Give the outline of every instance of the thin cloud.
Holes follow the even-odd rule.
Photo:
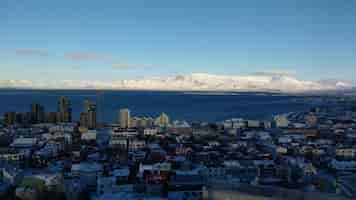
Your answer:
[[[113,64],[112,63],[112,67],[115,69],[126,69],[141,68],[146,68],[143,66],[132,64],[121,62],[117,62]]]
[[[71,60],[76,62],[85,61],[94,61],[105,62],[109,62],[111,63],[111,67],[115,69],[125,70],[128,69],[141,69],[145,70],[152,69],[152,67],[138,64],[134,64],[115,58],[111,56],[105,55],[101,55],[94,53],[89,53],[78,52],[74,53],[70,53],[65,55],[65,57],[69,58]]]
[[[288,76],[295,77],[297,74],[297,72],[293,70],[289,70],[271,69],[273,70],[268,70],[258,71],[254,73],[253,74],[253,75],[260,76]]]
[[[110,56],[103,55],[99,55],[95,53],[82,53],[79,52],[75,53],[71,53],[66,55],[66,57],[73,61],[113,61],[114,59]]]
[[[41,56],[45,57],[43,56],[48,56],[48,52],[43,50],[27,49],[17,49],[16,51],[16,55],[19,56]]]

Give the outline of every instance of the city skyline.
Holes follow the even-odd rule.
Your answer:
[[[204,73],[216,75],[235,75],[243,77],[259,74],[281,74],[295,77],[297,80],[318,82],[320,80],[342,81],[354,85],[355,61],[352,55],[355,51],[354,40],[355,3],[348,1],[314,1],[282,2],[278,1],[260,2],[255,1],[247,2],[233,1],[215,2],[211,1],[197,2],[182,1],[178,2],[152,1],[148,2],[118,2],[110,1],[105,3],[77,1],[51,2],[41,1],[23,2],[3,1],[0,7],[0,23],[2,27],[0,34],[0,68],[2,72],[0,79],[2,87],[13,84],[17,86],[33,84],[48,87],[47,83],[58,85],[64,81],[70,81],[79,89],[86,82],[94,82],[110,84],[118,80],[127,80],[157,77],[170,77],[178,75],[188,75],[194,73]]]
[[[338,200],[356,199],[356,77],[356,36],[356,1],[336,0],[252,0],[248,1],[236,0],[182,0],[178,1],[156,0],[106,1],[68,0],[55,1],[41,0],[2,0],[0,7],[0,200],[108,200],[112,199],[205,200],[239,199]]]

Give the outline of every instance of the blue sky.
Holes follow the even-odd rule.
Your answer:
[[[0,5],[0,80],[16,79],[39,80],[43,81],[68,79],[77,80],[110,80],[181,74],[197,72],[220,74],[251,74],[262,71],[279,71],[296,73],[299,78],[309,80],[332,79],[355,80],[356,68],[356,1],[344,0],[251,0],[247,1],[185,0],[174,1],[162,0],[133,0],[127,1],[109,0],[105,1],[71,0],[52,1],[44,0],[1,0]]]

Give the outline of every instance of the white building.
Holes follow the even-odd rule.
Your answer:
[[[13,162],[18,162],[23,161],[25,157],[25,153],[22,151],[6,149],[2,150],[0,150],[0,160],[4,161]]]
[[[246,126],[246,121],[244,119],[238,118],[233,118],[232,120],[231,118],[232,124],[232,128],[237,129],[241,128],[245,128]]]
[[[287,115],[279,115],[274,118],[274,119],[276,123],[276,126],[279,128],[284,128],[288,127],[289,123],[289,121],[287,117]]]
[[[281,144],[287,144],[292,142],[292,138],[290,137],[285,136],[283,137],[284,136],[278,138],[278,143]]]
[[[155,120],[155,125],[161,127],[168,127],[169,125],[169,118],[167,114],[163,113]]]
[[[225,160],[223,164],[226,168],[240,168],[241,166],[240,162],[237,160]]]
[[[260,121],[256,120],[248,120],[247,123],[248,127],[251,128],[259,128],[260,126]]]
[[[4,182],[9,184],[11,185],[15,185],[19,184],[23,177],[23,171],[20,169],[12,167],[7,167],[9,166],[2,168],[2,172],[3,180]]]
[[[44,174],[38,174],[33,177],[40,179],[44,181],[46,186],[48,187],[52,187],[61,186],[63,183],[63,178],[61,174],[59,173],[48,173]]]
[[[335,155],[341,157],[354,158],[356,155],[356,149],[350,148],[343,148],[339,149],[335,149]]]
[[[42,157],[51,158],[58,156],[59,152],[64,150],[64,146],[62,144],[53,142],[49,142],[51,143],[48,143],[41,149],[35,152],[35,154]]]
[[[122,149],[122,150],[127,149],[128,143],[128,142],[127,138],[123,137],[112,137],[109,142],[109,145],[111,148]]]
[[[158,163],[150,165],[146,165],[141,163],[139,167],[139,172],[138,172],[139,177],[143,177],[144,170],[145,171],[149,171],[158,173],[162,171],[167,172],[169,172],[171,169],[171,163],[163,162],[165,163]]]
[[[147,136],[152,136],[157,135],[158,131],[158,129],[154,128],[145,128],[144,131],[144,135]]]
[[[97,136],[97,131],[95,130],[88,130],[88,132],[84,133],[81,135],[81,139],[84,140],[89,141],[96,140]]]
[[[139,151],[146,147],[146,142],[143,140],[138,140],[134,139],[136,140],[129,140],[128,146],[128,150],[132,152],[137,151]]]
[[[224,129],[229,129],[233,128],[233,124],[232,120],[225,120],[223,123]]]
[[[287,148],[282,146],[278,146],[276,149],[277,153],[284,154],[285,154],[289,151],[288,150]]]
[[[35,138],[16,138],[10,146],[16,148],[31,148],[36,146],[37,144],[37,139]]]
[[[135,137],[139,134],[138,133],[137,131],[117,131],[119,132],[114,131],[112,133],[111,131],[111,136],[114,137]]]
[[[56,132],[62,132],[62,133],[66,132],[70,133],[74,132],[75,126],[76,126],[75,124],[67,123],[63,123],[55,126],[51,126],[49,129],[50,134],[51,133]]]

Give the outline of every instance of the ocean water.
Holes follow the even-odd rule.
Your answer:
[[[119,108],[129,108],[132,116],[144,117],[145,116],[157,117],[162,112],[167,113],[172,120],[205,121],[218,121],[231,118],[268,119],[276,114],[288,112],[301,111],[305,111],[312,107],[312,103],[308,101],[304,101],[304,97],[261,93],[199,93],[148,91],[115,91],[75,90],[25,90],[3,89],[0,92],[0,115],[8,111],[12,111],[23,112],[30,111],[30,104],[35,102],[45,105],[45,111],[56,111],[58,97],[62,95],[69,97],[72,103],[73,116],[75,120],[79,119],[79,114],[82,110],[83,106],[83,99],[87,99],[98,102],[99,118],[106,122],[116,122]]]

